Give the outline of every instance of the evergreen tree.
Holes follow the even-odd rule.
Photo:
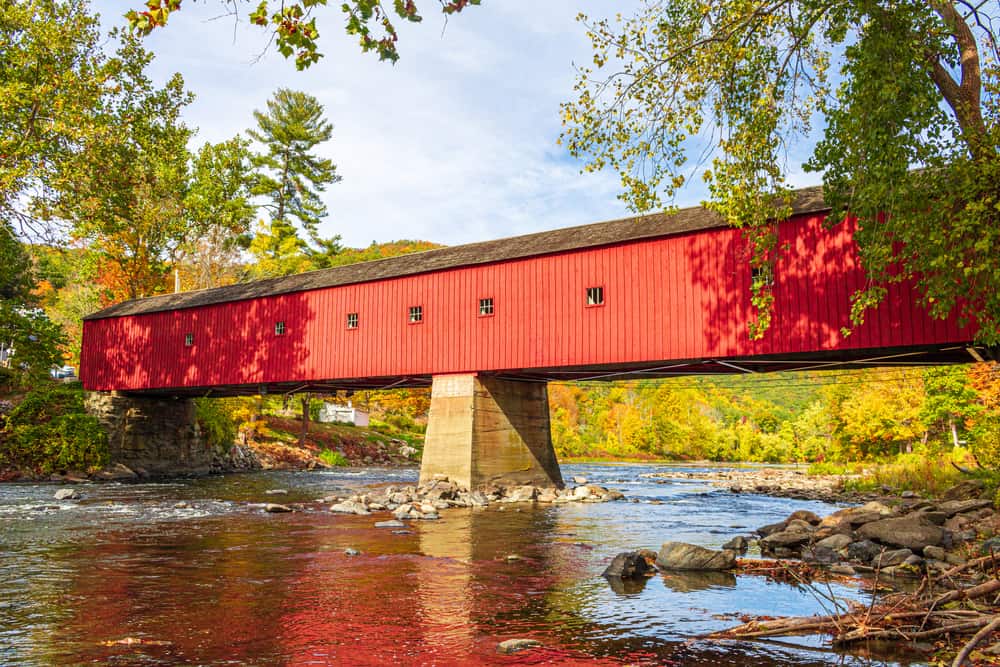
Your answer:
[[[318,225],[328,212],[320,197],[328,185],[338,182],[340,178],[332,161],[318,156],[313,151],[317,145],[330,139],[333,127],[323,116],[323,107],[314,97],[306,93],[282,88],[267,103],[267,112],[255,111],[254,116],[259,126],[248,134],[265,148],[265,152],[254,157],[257,179],[252,192],[267,199],[264,205],[270,215],[270,224],[254,240],[250,249],[258,258],[261,267],[258,272],[272,275],[292,273],[301,269],[303,256],[310,259],[309,268],[327,263],[327,257],[339,251],[338,239],[323,240],[319,235]],[[299,229],[304,233],[308,241],[299,236]],[[311,247],[308,240],[319,249]]]

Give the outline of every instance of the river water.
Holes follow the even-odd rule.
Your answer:
[[[902,653],[834,654],[819,639],[761,643],[700,641],[697,636],[739,623],[736,614],[801,615],[825,611],[814,591],[756,577],[725,574],[660,574],[629,590],[615,590],[599,574],[617,552],[678,540],[714,547],[803,507],[824,516],[837,508],[827,504],[730,493],[684,477],[685,467],[640,465],[566,465],[562,473],[624,491],[628,502],[547,506],[493,505],[485,509],[444,511],[441,520],[413,523],[404,533],[372,526],[390,516],[334,516],[322,507],[290,514],[266,514],[261,502],[310,502],[327,495],[379,484],[415,484],[416,470],[370,468],[298,473],[270,472],[152,483],[81,485],[82,501],[53,501],[58,485],[0,484],[0,665],[465,665],[469,664],[804,665],[912,665]],[[544,646],[505,657],[496,652],[497,643],[512,638],[537,638]],[[831,591],[841,598],[864,599],[865,593],[851,586],[833,585]],[[652,480],[643,473],[676,470],[672,479]],[[266,489],[288,489],[288,496],[267,496]]]

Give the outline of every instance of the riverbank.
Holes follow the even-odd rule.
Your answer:
[[[839,503],[852,502],[865,502],[878,499],[885,494],[856,492],[845,488],[846,481],[860,479],[861,475],[808,475],[805,466],[777,466],[773,467],[753,466],[744,468],[727,466],[716,469],[684,470],[680,467],[677,471],[647,473],[648,477],[664,484],[670,480],[679,478],[705,481],[713,486],[727,489],[734,493],[751,493],[802,500],[814,500]]]

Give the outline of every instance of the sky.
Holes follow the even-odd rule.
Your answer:
[[[446,20],[433,0],[418,2],[426,17],[422,24],[400,26],[400,61],[393,65],[361,52],[355,38],[345,35],[338,2],[317,9],[322,60],[303,73],[266,45],[265,32],[222,16],[222,0],[189,1],[171,17],[168,27],[147,37],[145,46],[154,52],[153,78],[161,82],[178,70],[197,99],[184,113],[186,123],[199,130],[192,147],[226,139],[254,125],[252,111],[261,109],[277,87],[303,90],[318,98],[334,128],[333,138],[316,151],[334,161],[343,180],[323,193],[330,213],[320,229],[325,236],[339,235],[351,247],[407,238],[453,245],[606,220],[630,215],[617,196],[620,182],[616,173],[581,174],[582,164],[556,143],[561,130],[559,103],[572,98],[576,63],[590,62],[591,54],[583,27],[574,19],[581,10],[596,18],[630,10],[638,0],[488,0]],[[97,0],[94,5],[107,26],[124,24],[121,14],[141,0]],[[675,205],[698,205],[706,194],[697,184],[677,194]],[[239,3],[244,14],[251,4]]]

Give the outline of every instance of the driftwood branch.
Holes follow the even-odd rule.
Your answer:
[[[965,644],[952,663],[952,667],[962,667],[971,654],[975,647],[985,640],[988,636],[1000,628],[1000,615],[997,615],[992,621],[978,632]]]

